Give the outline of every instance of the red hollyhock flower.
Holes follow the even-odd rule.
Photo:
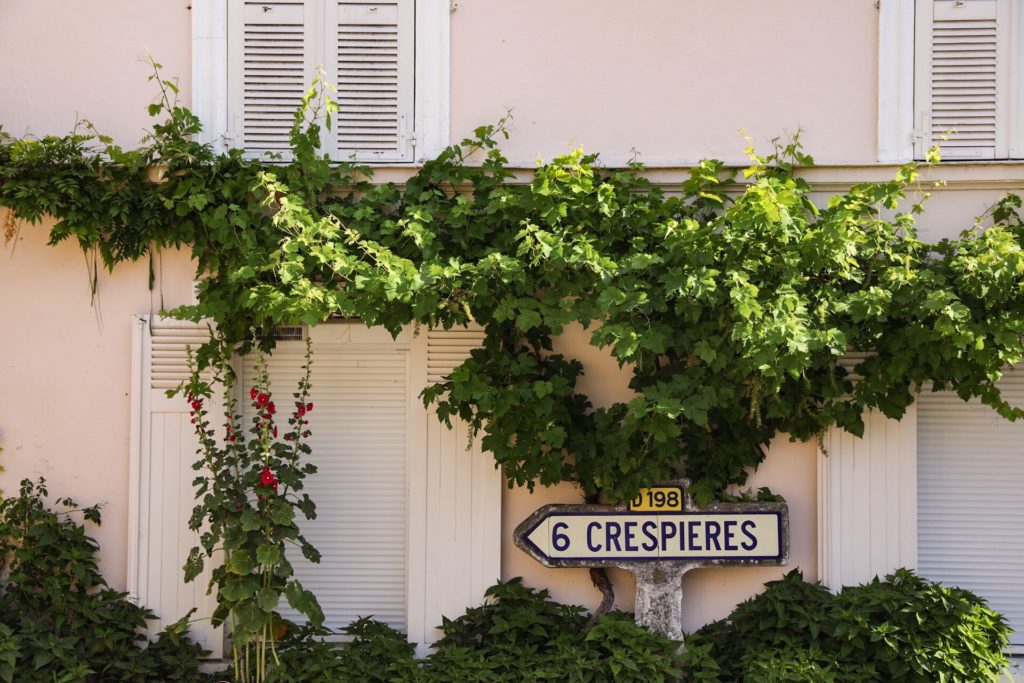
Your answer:
[[[196,399],[198,400],[194,400],[191,402],[191,406],[194,410],[198,411],[201,408],[202,404],[201,400]]]
[[[260,481],[260,486],[272,487],[276,493],[277,491],[278,481],[273,473],[267,465],[261,470]]]
[[[276,407],[274,402],[270,401],[267,405],[266,407],[267,411],[268,414],[273,415],[276,411]]]
[[[256,400],[257,397],[259,392],[258,391],[257,387],[253,386],[250,391],[250,396],[251,400]]]
[[[306,405],[306,412],[309,412],[313,410],[313,403],[311,402]]]
[[[273,437],[276,439],[278,435],[278,430],[277,426],[274,426],[272,432]]]
[[[306,406],[304,405],[299,405],[297,411],[297,416],[299,417],[304,416],[307,411],[306,410]]]
[[[269,398],[268,394],[264,393],[259,393],[256,399],[258,406],[261,407],[265,406],[269,402]]]

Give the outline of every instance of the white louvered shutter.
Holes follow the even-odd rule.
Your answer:
[[[232,146],[243,148],[249,156],[262,157],[267,153],[283,154],[287,158],[289,150],[289,134],[296,110],[314,78],[316,65],[320,63],[317,27],[322,24],[321,0],[277,0],[271,1],[229,0],[228,19],[228,112]]]
[[[184,583],[183,566],[192,547],[198,545],[197,533],[188,530],[188,522],[195,504],[192,482],[196,474],[191,466],[196,461],[198,444],[189,413],[189,407],[184,396],[167,397],[165,392],[188,379],[187,347],[197,348],[209,339],[208,328],[191,323],[139,316],[133,320],[132,417],[128,593],[140,604],[152,610],[158,619],[149,625],[151,637],[193,608],[197,609],[191,629],[191,636],[217,659],[223,654],[222,629],[212,627],[209,620],[216,606],[215,592],[207,595],[211,566],[191,583]]]
[[[824,437],[825,452],[819,459],[819,577],[831,589],[862,583],[902,567],[914,568],[916,561],[916,408],[911,406],[902,420],[894,422],[875,410],[864,416],[865,430],[861,439],[839,429],[831,429]],[[849,365],[855,364],[851,355]],[[856,354],[857,360],[865,354]]]
[[[916,158],[923,158],[931,146],[938,144],[943,160],[1007,158],[1009,152],[1009,103],[1014,86],[1010,78],[1010,0],[918,0],[915,54],[915,74]]]
[[[311,460],[319,470],[307,479],[306,491],[317,505],[317,519],[299,522],[305,536],[323,554],[319,566],[308,562],[297,551],[290,556],[298,579],[317,596],[329,628],[340,629],[359,617],[371,616],[403,631],[406,627],[407,526],[406,477],[409,402],[408,379],[409,344],[405,337],[396,342],[382,329],[347,323],[322,325],[312,329],[313,358],[310,431]],[[287,427],[285,420],[294,409],[292,397],[301,373],[305,344],[300,341],[280,341],[267,362],[282,433]],[[246,425],[253,415],[247,392],[255,378],[255,358],[241,358],[240,405],[245,406]],[[300,616],[283,603],[281,611],[287,618],[300,620]]]
[[[919,572],[927,578],[966,588],[985,598],[993,608],[1006,616],[1015,633],[1010,639],[1018,651],[1024,650],[1024,473],[1024,423],[1010,423],[979,402],[964,403],[954,392],[925,392],[918,400]],[[1015,405],[1024,407],[1024,366],[1006,374],[1000,384],[1005,398]]]
[[[327,0],[326,66],[331,82],[336,84],[338,107],[332,134],[336,148],[335,159],[367,162],[400,162],[413,160],[414,85],[415,73],[414,58],[415,50],[414,37],[415,11],[414,0],[382,0],[378,2]]]
[[[427,587],[422,621],[419,625],[422,642],[434,642],[442,615],[451,618],[461,615],[465,608],[482,604],[484,591],[500,578],[501,531],[501,477],[490,454],[482,451],[479,438],[471,440],[467,424],[454,418],[452,429],[441,423],[431,409],[426,417],[426,492],[427,536],[425,580]],[[426,360],[426,387],[442,381],[470,355],[471,350],[483,344],[484,332],[480,327],[447,329],[425,332]]]

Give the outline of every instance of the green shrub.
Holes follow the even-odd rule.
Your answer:
[[[342,646],[323,640],[324,630],[301,626],[278,644],[280,664],[272,669],[268,676],[268,683],[287,683],[332,682],[387,683],[416,681],[417,666],[414,659],[414,645],[409,643],[404,635],[385,624],[363,617],[343,629],[343,633],[353,639]]]
[[[819,584],[808,584],[796,570],[781,580],[769,583],[765,592],[739,605],[727,619],[708,625],[686,638],[684,680],[715,682],[752,681],[762,682],[805,681],[979,682],[996,680],[1007,664],[1004,652],[1010,632],[1003,618],[970,592],[930,582],[905,569],[862,586],[848,587],[835,596]]]
[[[635,682],[656,683],[674,680],[678,673],[677,643],[635,625],[631,615],[620,613],[603,614],[590,626],[584,608],[550,601],[548,591],[536,591],[524,586],[517,578],[488,589],[489,604],[474,608],[455,619],[443,618],[442,636],[427,659],[415,660],[413,647],[402,634],[372,619],[359,619],[343,631],[354,640],[340,647],[322,641],[318,632],[301,628],[280,645],[281,664],[268,680],[278,683],[306,683],[313,681],[348,683],[522,683],[547,682],[574,683]]]
[[[453,620],[445,619],[441,627],[443,636],[434,646],[435,651],[423,665],[420,681],[424,683],[470,682],[528,682],[551,681],[578,683],[613,681],[624,683],[639,681],[654,683],[673,680],[678,671],[676,650],[680,644],[635,625],[631,615],[616,612],[602,615],[590,626],[583,607],[558,604],[549,600],[548,591],[537,591],[524,586],[518,578],[491,587],[486,594],[493,600]]]
[[[98,547],[72,513],[81,513],[85,519],[98,524],[101,517],[97,506],[79,509],[71,499],[58,500],[63,512],[47,510],[45,481],[22,481],[18,497],[0,499],[0,570],[5,578],[0,585],[0,681],[26,683],[54,683],[166,681],[205,681],[198,668],[203,649],[186,637],[187,623],[183,620],[171,626],[149,645],[141,631],[153,613],[128,601],[127,594],[110,589],[98,571],[95,554]]]

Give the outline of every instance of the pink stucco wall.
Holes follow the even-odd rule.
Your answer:
[[[129,384],[132,314],[158,312],[162,301],[168,308],[191,302],[191,262],[185,253],[169,251],[155,261],[158,291],[148,291],[149,262],[124,265],[113,275],[100,271],[96,304],[91,306],[85,258],[75,242],[55,247],[46,246],[47,226],[21,226],[20,236],[0,252],[0,439],[1,490],[10,494],[22,478],[45,476],[55,496],[72,496],[82,504],[103,503],[103,525],[93,533],[101,547],[101,569],[114,588],[125,588],[127,553],[129,446]]]
[[[66,134],[80,118],[92,120],[103,134],[112,136],[122,145],[136,145],[151,124],[145,109],[159,91],[147,79],[152,70],[145,61],[147,49],[162,66],[165,79],[178,78],[182,104],[190,104],[191,78],[191,3],[187,0],[165,0],[141,2],[126,0],[91,0],[82,3],[63,0],[0,0],[0,124],[12,135]]]
[[[823,163],[875,161],[877,31],[878,15],[874,0],[774,0],[770,2],[723,2],[719,0],[655,0],[635,3],[616,0],[519,0],[512,2],[461,0],[452,16],[452,132],[456,137],[513,109],[513,136],[507,148],[511,160],[528,165],[581,145],[615,165],[631,158],[634,147],[646,165],[676,165],[708,157],[742,160],[745,141],[738,131],[744,127],[761,149],[770,138],[804,127],[806,147]]]

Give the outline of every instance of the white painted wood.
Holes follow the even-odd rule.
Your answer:
[[[1010,641],[1018,653],[1024,652],[1024,522],[1024,423],[1010,423],[976,400],[965,404],[954,392],[925,392],[918,400],[919,570],[927,578],[966,588],[985,598],[994,609],[1005,615],[1015,632]],[[1000,384],[1003,394],[1013,405],[1024,406],[1024,366],[1005,374]]]
[[[287,158],[290,150],[289,139],[295,112],[316,75],[316,67],[323,62],[320,46],[323,16],[322,0],[229,0],[227,22],[227,80],[228,123],[232,145],[245,149],[249,156],[262,157],[268,154],[279,154]]]
[[[331,136],[334,146],[332,158],[362,162],[405,162],[413,159],[413,129],[415,125],[415,0],[381,0],[374,2],[328,0],[326,15],[325,64],[329,81],[336,86],[338,107]]]
[[[1009,78],[1010,0],[917,0],[915,62],[915,117],[918,128],[915,156],[923,158],[931,146],[938,144],[943,160],[1005,158],[1009,155],[1008,118],[1011,84]]]
[[[154,611],[158,619],[150,624],[150,636],[183,616],[193,607],[197,609],[191,629],[192,637],[218,659],[223,653],[222,629],[212,627],[208,619],[217,605],[215,593],[207,594],[211,566],[192,582],[185,584],[182,568],[192,547],[198,544],[197,534],[189,530],[187,524],[195,503],[192,484],[198,442],[190,422],[189,409],[184,396],[166,397],[166,391],[188,378],[187,347],[197,348],[210,337],[206,326],[138,315],[133,321],[133,341],[131,399],[133,424],[130,449],[128,591],[133,599]]]
[[[307,480],[305,489],[317,505],[316,520],[299,520],[302,531],[323,556],[319,565],[306,561],[297,551],[289,555],[298,579],[317,596],[329,628],[339,630],[360,617],[371,616],[401,630],[407,629],[407,586],[408,486],[406,470],[409,434],[408,334],[394,340],[381,328],[369,329],[358,322],[319,325],[309,331],[314,343],[310,423],[310,460],[319,470]],[[303,341],[280,341],[267,362],[282,433],[287,427],[287,416],[296,410],[291,395],[300,379],[305,347]],[[255,414],[247,393],[255,378],[255,356],[240,358],[239,400],[246,426]],[[281,611],[286,618],[301,621],[301,615],[282,604]]]
[[[1010,93],[1008,117],[1009,121],[1008,132],[1009,155],[1011,159],[1024,159],[1024,1],[1018,0],[1010,5],[1009,12],[1010,34],[1008,40]]]
[[[450,26],[453,7],[451,0],[417,0],[416,26],[416,135],[415,160],[421,162],[436,157],[450,142]]]
[[[287,129],[298,100],[312,81],[317,66],[324,67],[329,83],[338,86],[342,109],[332,132],[324,135],[324,151],[338,159],[352,159],[365,163],[399,164],[430,159],[450,143],[450,3],[446,0],[383,0],[376,2],[329,0],[276,0],[268,3],[251,0],[212,0],[193,7],[193,108],[206,125],[201,139],[219,149],[242,147],[255,157],[267,152],[286,153]],[[368,26],[357,14],[394,15],[398,95],[388,113],[372,109],[388,101],[369,102],[351,90],[370,90],[371,81],[379,85],[383,73],[354,68],[353,45],[368,46],[361,56],[380,55],[382,43],[361,42],[349,32],[347,45],[339,44],[339,26]],[[300,46],[295,27],[297,8],[301,8],[304,29]],[[277,28],[277,48],[257,34]],[[263,59],[272,53],[282,55],[276,64]],[[368,120],[375,114],[387,113],[389,120]],[[301,76],[295,66],[301,62],[304,66]],[[374,78],[355,79],[360,74]],[[349,58],[338,61],[344,52]]]
[[[425,537],[422,580],[426,586],[415,611],[422,617],[409,626],[410,637],[424,646],[436,640],[442,616],[457,617],[468,607],[481,604],[485,589],[500,579],[501,531],[501,477],[489,454],[482,452],[479,439],[471,439],[466,423],[454,419],[452,430],[440,423],[432,411],[423,411],[421,439],[424,444],[422,471],[425,478],[425,492],[423,501]],[[431,330],[421,332],[414,347],[420,358],[413,364],[419,374],[417,385],[423,387],[431,385],[460,363],[456,357],[465,358],[482,339],[482,331],[474,330]]]
[[[846,585],[858,584],[901,567],[913,568],[917,565],[916,468],[916,408],[912,405],[901,421],[892,421],[874,410],[865,416],[865,433],[861,439],[839,429],[831,429],[823,438],[824,449],[819,455],[819,579],[835,591]]]
[[[888,162],[903,162],[911,160],[914,154],[913,127],[914,121],[914,3],[903,0],[880,0],[879,13],[878,122],[878,160]]]
[[[211,144],[216,151],[221,152],[227,150],[228,120],[227,93],[228,84],[227,67],[227,0],[209,0],[192,4],[192,93],[191,108],[203,124],[203,130],[199,138],[200,142]]]

